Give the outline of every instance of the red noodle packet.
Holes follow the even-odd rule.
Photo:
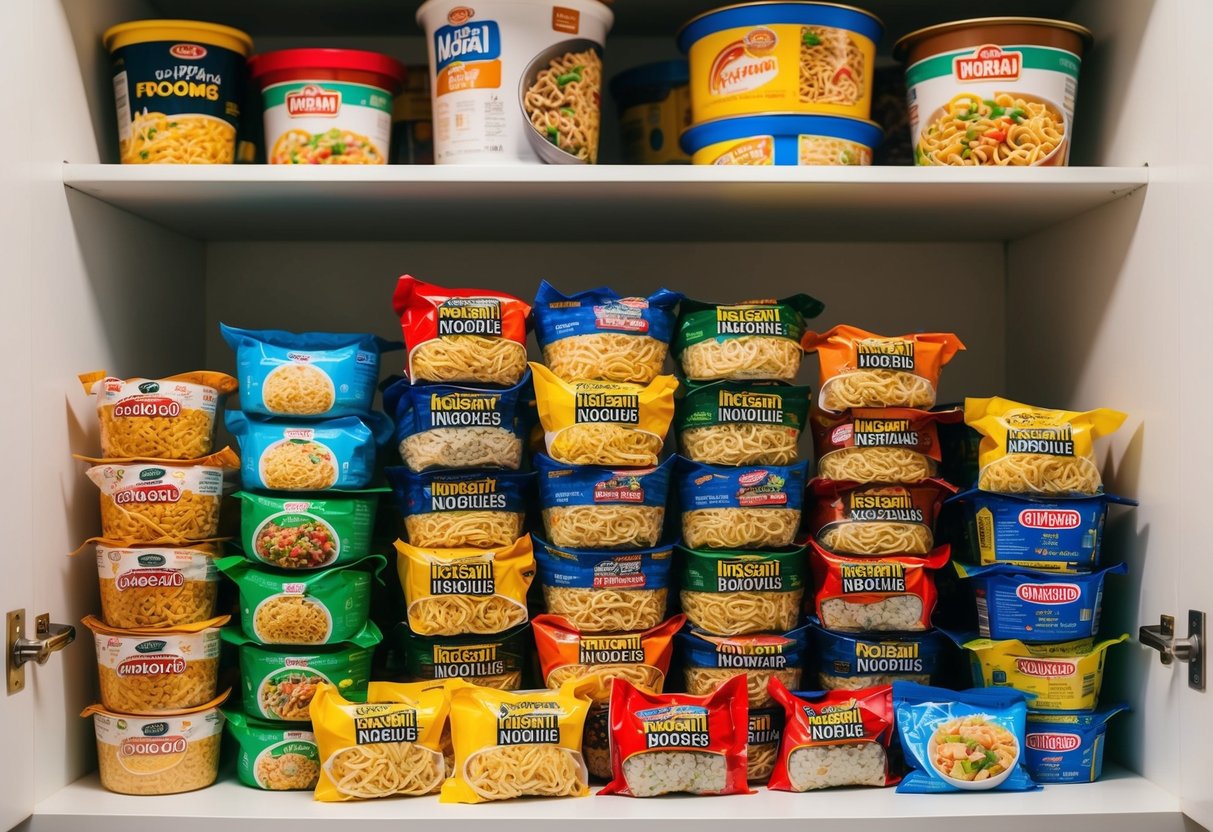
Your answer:
[[[914,483],[891,484],[885,483],[860,483],[814,478],[807,487],[816,499],[808,516],[808,527],[814,539],[837,551],[839,547],[830,547],[830,529],[840,529],[847,524],[888,523],[917,525],[925,529],[930,543],[916,554],[925,554],[933,545],[934,531],[939,513],[945,499],[957,492],[957,488],[941,479],[933,478]],[[888,552],[869,552],[841,549],[852,554],[883,554]]]
[[[957,423],[963,420],[963,411],[958,409],[935,412],[909,408],[892,407],[888,408],[853,408],[838,414],[831,414],[816,408],[811,413],[810,420],[818,461],[830,453],[850,448],[901,448],[917,452],[939,463],[942,457],[937,427],[940,423]]]
[[[741,674],[726,682],[712,694],[702,697],[685,694],[650,694],[639,690],[622,678],[613,680],[610,711],[612,781],[598,793],[640,797],[675,792],[715,795],[751,793],[747,785],[748,703],[745,675]],[[698,766],[677,765],[670,755],[701,754]]]
[[[950,561],[950,546],[940,546],[924,557],[901,555],[878,557],[838,555],[812,540],[810,562],[815,581],[814,611],[824,628],[842,632],[920,632],[930,629],[932,614],[938,598],[933,572],[945,566]]]

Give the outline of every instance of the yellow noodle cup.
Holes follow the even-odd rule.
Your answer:
[[[203,543],[194,546],[136,547],[110,541],[96,541],[96,556],[101,598],[102,618],[108,626],[120,628],[165,628],[204,621],[213,617],[217,599],[219,574],[214,564],[215,546]]]
[[[1031,701],[1032,708],[1039,711],[1088,710],[1096,706],[1103,679],[1107,648],[1129,639],[1127,633],[1095,643],[1091,638],[1062,643],[1026,644],[1016,639],[996,640],[982,638],[969,641],[962,645],[971,652],[974,684],[987,687],[1010,687],[1034,697]]]

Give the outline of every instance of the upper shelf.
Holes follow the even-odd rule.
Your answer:
[[[62,173],[65,185],[186,235],[203,240],[584,241],[985,241],[1017,239],[1119,198],[1148,184],[1148,168],[1035,168],[1025,169],[874,167],[556,166],[471,167],[453,166],[318,167],[234,166],[138,166],[65,164]]]

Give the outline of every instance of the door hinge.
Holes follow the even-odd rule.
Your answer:
[[[7,613],[7,650],[6,655],[7,691],[9,695],[22,691],[25,686],[25,665],[32,660],[40,665],[46,663],[52,653],[63,649],[75,639],[76,632],[74,626],[52,623],[48,614],[42,614],[36,618],[33,638],[26,638],[26,612],[22,609]]]
[[[1206,616],[1203,611],[1188,610],[1188,634],[1186,638],[1176,638],[1174,616],[1161,615],[1159,625],[1142,625],[1139,630],[1139,639],[1141,643],[1160,652],[1160,660],[1165,665],[1171,665],[1175,659],[1187,664],[1189,687],[1202,692],[1206,687],[1206,665],[1205,632]]]

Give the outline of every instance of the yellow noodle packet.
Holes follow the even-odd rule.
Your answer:
[[[577,465],[653,466],[657,464],[674,415],[674,395],[679,382],[671,375],[658,376],[647,385],[628,383],[581,380],[567,383],[542,364],[531,363],[539,418],[543,428],[548,455],[559,462]]]
[[[584,723],[590,706],[589,693],[600,683],[592,676],[566,683],[557,690],[510,692],[474,686],[460,688],[452,694],[451,719],[455,753],[455,769],[441,789],[441,803],[476,803],[527,796],[584,796],[589,794],[587,769],[581,753]]]
[[[393,796],[430,794],[437,791],[447,774],[441,747],[441,736],[449,714],[450,694],[442,685],[396,691],[390,683],[379,683],[368,691],[368,702],[358,703],[347,701],[332,684],[320,685],[310,704],[310,715],[321,760],[321,773],[314,795],[317,801],[332,802]]]
[[[400,540],[396,542],[398,574],[406,602],[409,629],[422,636],[500,633],[527,620],[526,596],[536,571],[531,537],[525,535],[508,546],[489,549],[448,549],[416,547]]]
[[[414,682],[369,682],[366,702],[385,703],[410,702],[416,700],[425,692],[437,689],[445,691],[449,698],[457,689],[470,686],[470,683],[461,678],[452,678]],[[440,747],[444,761],[446,776],[450,777],[454,769],[454,757],[450,718],[443,721],[440,739]]]
[[[965,402],[965,422],[982,435],[979,451],[979,489],[990,492],[1056,495],[1091,495],[1101,492],[1103,485],[1094,450],[1094,439],[1118,430],[1127,414],[1106,408],[1080,412],[1042,408],[995,397],[984,399],[969,398]]]

